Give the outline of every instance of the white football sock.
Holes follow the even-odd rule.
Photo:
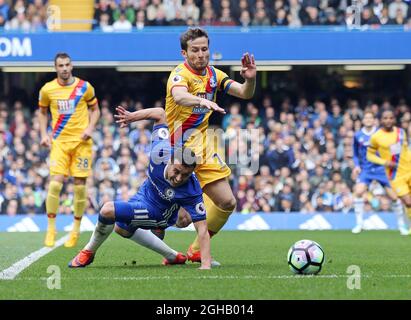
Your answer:
[[[178,252],[171,248],[164,242],[155,235],[149,230],[137,229],[133,235],[129,239],[141,245],[158,253],[167,259],[167,260],[172,261],[176,258]]]
[[[107,238],[112,232],[114,228],[114,223],[109,225],[101,223],[99,220],[96,225],[95,229],[89,241],[85,247],[84,249],[89,250],[93,252],[96,252],[101,245]]]
[[[354,198],[354,210],[356,217],[356,224],[360,226],[363,226],[363,221],[364,203],[364,199],[362,198]]]
[[[402,203],[400,199],[398,199],[394,202],[393,203],[393,211],[395,212],[397,219],[398,226],[399,228],[402,227],[407,224],[408,226],[408,222],[405,216],[405,211]]]

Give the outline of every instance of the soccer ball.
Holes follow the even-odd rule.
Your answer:
[[[324,252],[320,245],[314,241],[308,240],[301,240],[292,245],[290,249],[289,249],[287,258],[289,266],[292,271],[297,274],[315,274],[319,273],[322,267],[324,260]]]

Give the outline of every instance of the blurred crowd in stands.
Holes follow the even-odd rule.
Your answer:
[[[274,211],[311,213],[316,211],[349,212],[353,210],[353,186],[355,182],[352,144],[354,132],[360,129],[362,116],[365,109],[370,109],[377,115],[383,108],[392,107],[389,100],[378,104],[359,105],[357,100],[349,100],[343,106],[334,98],[326,105],[322,100],[308,101],[302,97],[294,102],[288,98],[283,99],[282,103],[274,106],[268,94],[258,103],[249,102],[244,105],[234,103],[229,106],[220,126],[224,131],[221,140],[225,146],[226,157],[236,153],[245,157],[259,158],[258,173],[253,173],[245,166],[231,164],[232,174],[230,182],[238,202],[237,211],[243,213],[264,211],[268,213]],[[49,150],[40,146],[38,110],[32,113],[17,100],[12,106],[0,101],[0,214],[14,215],[21,213],[37,214],[45,212],[45,200],[49,177],[48,162]],[[103,203],[110,200],[126,200],[135,193],[145,179],[149,156],[152,123],[148,121],[141,121],[121,130],[114,120],[111,101],[102,98],[100,105],[102,116],[94,135],[93,174],[88,181],[88,214],[96,214]],[[381,185],[371,184],[365,210],[386,211],[391,209],[391,204]],[[394,106],[399,124],[410,133],[411,110],[403,99]],[[60,214],[71,214],[73,202],[73,183],[67,183],[62,192]],[[130,111],[139,110],[145,107],[141,102],[128,101],[121,104],[128,105]],[[240,129],[256,129],[260,133],[256,136],[248,135],[238,139]],[[163,106],[160,99],[153,106]]]
[[[93,28],[106,32],[119,31],[130,31],[134,28],[140,30],[147,26],[240,26],[246,28],[252,26],[285,26],[294,27],[320,25],[337,26],[352,26],[354,22],[355,12],[352,0],[228,0],[97,0],[95,4],[95,12],[93,22]],[[47,30],[47,0],[0,0],[0,26],[8,30],[32,31]],[[407,29],[411,29],[411,9],[410,0],[358,0],[355,6],[361,8],[361,25],[365,28],[377,28],[382,25],[404,25]]]
[[[47,30],[46,24],[47,18],[47,1],[41,0],[0,0],[0,29],[2,26],[6,30],[13,30],[25,32],[34,32]]]
[[[130,30],[134,26],[138,29],[142,29],[146,26],[239,26],[243,27],[258,26],[285,26],[294,27],[320,25],[327,25],[331,26],[344,25],[351,26],[354,22],[354,7],[351,0],[234,0],[123,0],[116,1],[111,0],[101,0],[96,3],[95,20],[95,27],[100,28],[104,31],[123,30]],[[411,9],[408,1],[398,0],[389,1],[381,0],[359,0],[358,5],[361,9],[361,25],[368,26],[391,25],[411,25]]]

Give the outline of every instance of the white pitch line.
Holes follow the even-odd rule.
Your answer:
[[[257,276],[253,275],[235,276],[187,276],[189,277],[183,276],[174,277],[172,276],[151,276],[129,277],[92,277],[82,278],[82,280],[87,280],[91,281],[100,280],[131,281],[141,281],[164,280],[204,280],[202,279],[211,280],[256,280],[279,279],[318,279],[341,278],[346,278],[353,275],[340,275],[332,274],[330,275],[287,275]],[[407,274],[402,275],[377,275],[374,277],[391,278],[411,278],[411,275]],[[24,281],[32,281],[47,280],[47,277],[28,277],[26,278],[20,278],[15,280]],[[369,275],[361,275],[361,278],[371,278],[375,276]],[[65,277],[60,280],[74,280],[71,278]]]
[[[0,280],[14,280],[18,274],[28,267],[33,263],[49,253],[60,246],[64,244],[64,242],[68,240],[69,234],[57,240],[54,247],[44,247],[30,254],[12,265],[8,268],[0,272]]]

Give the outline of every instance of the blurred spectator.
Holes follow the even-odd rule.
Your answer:
[[[257,10],[252,21],[252,25],[255,26],[267,26],[271,25],[269,17],[267,15],[266,11],[263,9],[257,9]]]
[[[163,0],[163,4],[166,15],[166,20],[169,22],[178,19],[184,20],[182,16],[181,9],[182,11],[182,0]],[[177,15],[179,16],[177,19]]]
[[[9,13],[10,7],[6,0],[0,0],[0,16],[1,16],[5,19],[3,20],[7,20],[9,16]]]
[[[216,19],[214,10],[211,8],[203,11],[202,16],[200,21],[200,25],[202,26],[211,25],[215,25],[216,23]]]
[[[165,10],[164,6],[161,2],[161,0],[152,0],[150,5],[147,7],[146,14],[147,19],[150,24],[155,20],[158,14],[158,11],[160,11],[164,12]]]
[[[33,22],[32,20],[34,16],[38,16],[38,18],[36,22],[37,23],[41,22],[42,25],[45,26],[45,22],[47,19],[47,9],[45,3],[45,1],[41,0],[34,0],[29,2],[27,10],[27,16],[29,20]],[[38,31],[36,30],[34,29],[34,31]]]
[[[371,8],[369,7],[364,7],[361,14],[361,25],[376,25],[380,24],[380,22],[377,16],[375,16]]]
[[[97,25],[98,23],[100,27],[110,26],[114,22],[113,17],[113,10],[114,4],[112,3],[108,0],[98,0],[100,1],[96,2],[94,14],[94,20]],[[104,22],[103,26],[101,25],[101,21],[105,21]],[[102,16],[104,16],[103,20]]]
[[[174,19],[169,22],[168,25],[173,26],[184,26],[186,23],[184,19],[183,20],[182,11],[179,9],[175,11]],[[210,21],[208,21],[204,24],[207,24],[208,25]]]
[[[230,8],[223,8],[221,12],[221,15],[214,24],[216,26],[235,26],[236,24],[236,23],[233,18],[231,13]]]
[[[300,27],[302,24],[300,17],[300,13],[301,7],[300,2],[297,0],[289,0],[289,10],[287,18],[289,26],[292,27]]]
[[[305,8],[305,13],[301,16],[303,16],[302,21],[303,25],[318,25],[320,24],[318,8],[313,6],[309,6]]]
[[[233,6],[232,11],[235,18],[235,19],[239,20],[241,15],[243,11],[248,11],[251,18],[250,12],[250,8],[249,3],[247,0],[239,0],[237,5]]]
[[[274,174],[279,169],[284,167],[291,168],[294,161],[294,157],[293,150],[289,146],[285,145],[282,139],[276,139],[276,141],[271,143],[268,149],[267,154],[267,161],[270,168],[271,173]]]
[[[126,15],[123,13],[121,13],[119,19],[113,23],[113,30],[116,31],[124,32],[131,31],[132,29],[132,25],[129,20],[126,19]]]
[[[249,11],[247,10],[242,10],[239,19],[240,26],[244,27],[248,27],[250,26],[252,21],[251,20],[251,16]]]
[[[391,19],[395,19],[398,15],[398,10],[400,10],[402,14],[402,17],[407,17],[408,5],[401,0],[395,0],[388,5],[389,16]]]
[[[244,127],[245,123],[243,116],[240,113],[241,106],[237,103],[233,103],[235,104],[232,104],[229,110],[229,113],[224,116],[223,119],[222,124],[222,128],[223,130],[227,130],[228,126],[230,125],[233,118],[237,118],[241,119],[240,122],[240,127]]]
[[[139,30],[143,29],[145,27],[146,23],[146,16],[145,11],[141,10],[140,9],[137,13],[136,18],[136,28]]]
[[[280,26],[287,26],[288,24],[287,15],[286,11],[282,8],[280,8],[276,13],[273,23],[273,25]]]
[[[393,19],[389,18],[388,12],[388,8],[385,6],[384,6],[381,11],[379,18],[381,25],[389,25],[394,24],[394,23]]]
[[[19,31],[26,32],[30,31],[31,26],[29,21],[27,19],[24,10],[22,11],[17,12],[16,16],[9,21],[6,22],[5,27],[6,30]]]
[[[18,15],[20,13],[26,13],[26,9],[25,5],[24,0],[16,0],[15,2],[14,0],[14,5],[10,9],[8,18],[11,19]]]
[[[340,24],[338,20],[337,21],[337,16],[335,10],[332,8],[327,8],[326,10],[325,8],[325,13],[326,19],[324,23],[324,25],[338,25]]]
[[[402,9],[398,8],[393,22],[397,25],[404,25],[406,22],[406,15],[405,17]]]
[[[121,19],[122,14],[126,20],[130,22],[130,25],[134,24],[135,20],[135,12],[133,8],[129,5],[127,0],[121,0],[119,5],[113,12],[113,20],[116,22]]]
[[[198,22],[200,18],[200,10],[196,5],[194,1],[195,0],[185,0],[185,2],[182,8],[182,15],[183,19],[187,20],[187,19],[191,18],[194,22]]]
[[[379,18],[381,21],[382,14],[383,8],[384,10],[384,5],[383,0],[373,0],[373,3],[371,5],[372,10],[375,16]]]
[[[168,23],[166,19],[166,15],[164,10],[161,9],[156,11],[156,15],[154,19],[152,21],[151,19],[150,25],[153,26],[164,26],[168,25]]]
[[[110,25],[110,18],[109,14],[105,13],[104,13],[100,15],[99,26],[100,30],[104,32],[111,32],[113,31],[113,27],[114,26]]]
[[[42,19],[40,15],[36,14],[32,16],[30,31],[34,32],[43,31],[47,29],[45,24]]]

